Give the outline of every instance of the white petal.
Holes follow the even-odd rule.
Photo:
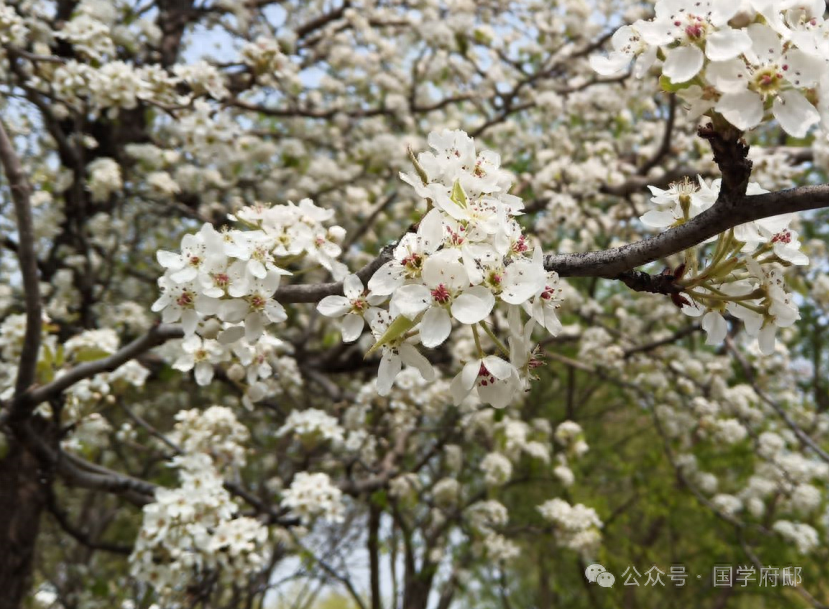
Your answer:
[[[651,210],[640,217],[640,221],[646,226],[656,228],[664,228],[672,225],[677,220],[672,212],[666,211]]]
[[[425,381],[432,381],[435,377],[435,372],[428,359],[424,356],[412,345],[405,343],[399,347],[399,353],[404,363],[417,369]]]
[[[783,260],[785,260],[795,265],[809,265],[809,259],[807,255],[800,251],[800,250],[782,243],[776,243],[774,246],[774,251],[777,256]]]
[[[377,390],[379,395],[384,396],[390,393],[393,383],[397,375],[400,371],[402,367],[402,362],[400,356],[394,354],[390,349],[386,349],[383,355],[378,369]]]
[[[181,322],[185,334],[192,334],[195,332],[199,319],[199,317],[195,310],[191,309],[185,309],[181,315]]]
[[[448,250],[446,256],[441,256],[440,253],[430,257],[423,265],[422,276],[423,281],[431,288],[435,288],[442,284],[454,291],[469,285],[469,279],[466,271],[461,263],[449,260],[448,257],[454,257],[454,253]]]
[[[449,335],[452,327],[451,318],[447,310],[441,307],[431,307],[425,314],[420,325],[420,336],[422,344],[426,347],[431,348],[437,347],[445,341]]]
[[[258,260],[251,259],[248,264],[248,268],[251,274],[256,277],[260,279],[265,278],[267,274],[267,270],[262,262]]]
[[[472,386],[467,388],[464,385],[463,373],[460,373],[455,376],[450,385],[450,391],[455,405],[460,405],[463,400],[468,396],[474,384],[475,378],[474,376],[472,380]]]
[[[351,303],[346,297],[333,295],[324,298],[318,303],[317,310],[323,315],[329,317],[339,317],[345,315],[351,308]]]
[[[344,293],[347,298],[353,300],[361,296],[363,292],[363,286],[362,282],[357,275],[348,275],[344,280]]]
[[[151,311],[158,312],[168,307],[171,302],[171,298],[169,293],[165,292],[155,301],[151,307]]]
[[[433,253],[443,241],[443,217],[439,210],[434,208],[421,220],[417,234],[422,240],[423,248],[426,253]]]
[[[736,15],[742,7],[741,2],[737,1],[731,2],[721,0],[717,0],[711,3],[711,20],[713,25],[719,27],[724,25]]]
[[[226,345],[234,343],[241,339],[245,335],[245,330],[243,326],[232,326],[227,328],[218,334],[217,339],[219,343]]]
[[[413,284],[403,286],[396,291],[391,300],[391,306],[395,312],[403,315],[412,320],[431,305],[432,299],[430,291],[426,286]]]
[[[656,61],[657,55],[657,48],[651,45],[646,51],[639,55],[634,64],[634,75],[638,80],[644,77]]]
[[[754,23],[748,27],[748,34],[752,40],[752,47],[749,54],[749,58],[754,63],[764,64],[775,63],[780,57],[782,53],[782,44],[780,36],[770,27],[764,24]]]
[[[826,67],[825,61],[816,57],[811,56],[797,49],[794,49],[787,52],[785,59],[784,72],[785,78],[797,88],[803,88],[812,87],[817,84],[820,77],[825,71]]]
[[[170,278],[174,281],[178,283],[186,283],[194,280],[198,275],[198,269],[193,266],[187,266],[176,272],[170,275]]]
[[[722,93],[738,93],[747,89],[748,83],[748,76],[744,62],[737,60],[717,62],[710,63],[706,68],[705,77],[707,81]]]
[[[364,326],[364,319],[359,315],[353,314],[349,314],[344,316],[341,327],[342,338],[343,342],[355,342],[360,336]]]
[[[166,268],[173,270],[179,269],[183,267],[185,263],[181,256],[175,253],[163,250],[159,250],[156,255],[156,257],[160,265]]]
[[[493,308],[495,303],[495,298],[491,291],[482,286],[476,286],[467,289],[459,296],[454,301],[451,306],[452,314],[455,318],[462,323],[469,324],[475,324],[484,319],[489,315]]]
[[[669,52],[663,67],[663,74],[670,79],[672,83],[677,84],[683,83],[688,81],[695,77],[699,72],[704,62],[704,56],[701,50],[695,46],[686,46],[674,49]]]
[[[776,340],[775,333],[776,335],[776,328],[774,324],[768,323],[760,332],[758,336],[758,341],[761,353],[765,355],[771,355],[775,352]]]
[[[221,300],[204,295],[198,295],[195,299],[194,305],[197,312],[203,315],[208,316],[217,314],[221,305]]]
[[[194,368],[194,362],[193,357],[189,354],[182,354],[171,366],[173,369],[178,370],[183,372],[187,372]]]
[[[245,319],[245,337],[248,342],[253,343],[263,334],[265,325],[264,322],[263,315],[258,312],[251,312]]]
[[[493,376],[497,379],[503,380],[510,377],[514,369],[511,364],[496,356],[491,355],[484,358],[482,363]]]
[[[477,379],[481,364],[481,360],[474,360],[465,364],[461,372],[458,376],[461,379],[460,384],[467,392],[473,388]]]
[[[218,315],[221,320],[231,323],[237,323],[243,320],[249,311],[249,307],[247,302],[241,299],[235,299],[222,301]]]
[[[214,374],[214,369],[211,363],[203,361],[197,364],[195,368],[195,378],[198,385],[205,386],[211,382]]]
[[[785,131],[794,137],[801,138],[805,137],[810,127],[820,121],[820,115],[813,105],[797,90],[788,90],[778,94],[773,106],[773,114]]]
[[[379,295],[389,295],[402,285],[405,279],[405,269],[396,262],[392,261],[385,264],[377,270],[369,281],[368,286],[369,290]]]
[[[182,309],[178,307],[168,307],[163,310],[162,315],[162,319],[163,323],[173,323],[177,321],[181,318],[182,314]]]
[[[749,50],[752,45],[752,41],[748,34],[745,30],[738,30],[726,27],[710,34],[706,39],[706,56],[713,61],[724,61],[736,58],[741,54]]]
[[[756,127],[762,120],[764,112],[763,104],[759,95],[751,91],[746,90],[742,92],[726,94],[720,100],[715,107],[716,111],[723,115],[732,125],[739,129],[744,131]]]
[[[268,300],[265,305],[264,310],[265,314],[270,321],[274,323],[278,323],[287,319],[287,314],[283,306],[275,300]]]
[[[702,317],[702,326],[707,334],[706,345],[718,345],[723,342],[727,334],[727,325],[725,320],[720,313],[714,311],[710,311]]]
[[[589,60],[591,68],[600,75],[609,77],[621,75],[625,72],[630,64],[632,58],[630,54],[617,53],[613,53],[607,56],[599,55],[594,55],[590,56]]]
[[[478,394],[482,401],[491,405],[496,409],[500,409],[506,407],[511,403],[517,392],[518,386],[514,383],[501,381],[478,387]]]

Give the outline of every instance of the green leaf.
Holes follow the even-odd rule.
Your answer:
[[[459,53],[466,57],[469,50],[469,43],[466,37],[460,33],[456,33],[455,38],[458,48]]]
[[[89,348],[83,349],[77,352],[74,358],[77,363],[94,361],[108,357],[111,353],[95,347],[91,347]]]
[[[392,323],[384,333],[365,355],[367,357],[374,353],[381,347],[394,341],[414,327],[417,322],[409,319],[404,316],[398,316]]]
[[[465,192],[460,184],[459,180],[456,180],[453,187],[451,195],[451,200],[460,206],[464,208],[468,207],[468,199]]]
[[[407,150],[409,158],[413,165],[416,172],[424,185],[428,184],[429,180],[428,175],[424,168],[422,167],[412,149],[408,146]]]
[[[682,83],[677,84],[673,83],[667,76],[661,75],[659,81],[659,83],[662,90],[671,93],[675,93],[682,90],[689,88],[693,84],[693,81],[689,81]]]

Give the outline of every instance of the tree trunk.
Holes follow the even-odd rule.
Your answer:
[[[0,609],[18,609],[30,590],[32,569],[41,514],[46,503],[47,481],[43,477],[36,457],[7,433],[8,452],[0,461]]]

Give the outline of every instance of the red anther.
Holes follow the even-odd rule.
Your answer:
[[[188,291],[183,291],[176,300],[177,304],[182,307],[187,307],[193,304],[194,298],[193,294]]]
[[[451,296],[448,290],[444,284],[441,284],[431,291],[431,294],[434,300],[440,304],[445,304],[449,302]]]
[[[783,231],[775,235],[772,239],[772,243],[783,243],[787,244],[791,243],[792,237],[791,233],[788,231]]]

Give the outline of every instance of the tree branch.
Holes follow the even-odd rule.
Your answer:
[[[289,285],[278,288],[273,297],[281,303],[314,303],[329,295],[343,295],[343,282],[333,282],[331,283],[324,283],[300,285]],[[355,273],[365,285],[374,273],[384,264],[392,259],[394,244],[385,247],[374,260]]]
[[[668,230],[654,237],[627,245],[607,250],[573,254],[555,254],[544,256],[544,266],[549,271],[555,271],[562,277],[598,277],[616,279],[622,273],[654,261],[683,251],[736,226],[752,221],[784,214],[829,207],[829,185],[799,187],[782,191],[730,200],[724,197],[709,209],[682,225]]]
[[[110,372],[147,351],[173,338],[179,338],[183,336],[181,327],[169,325],[155,325],[145,335],[135,340],[108,357],[81,364],[71,369],[46,385],[28,391],[18,396],[12,403],[12,407],[8,417],[10,421],[20,420],[28,416],[37,405],[59,394],[78,382],[103,372]]]
[[[0,121],[0,162],[3,166],[11,192],[17,219],[18,234],[17,253],[25,293],[26,309],[26,326],[15,388],[15,395],[22,394],[35,380],[37,360],[39,351],[42,319],[42,307],[39,286],[39,276],[30,198],[31,187],[23,170],[20,160],[13,147],[2,121]]]

